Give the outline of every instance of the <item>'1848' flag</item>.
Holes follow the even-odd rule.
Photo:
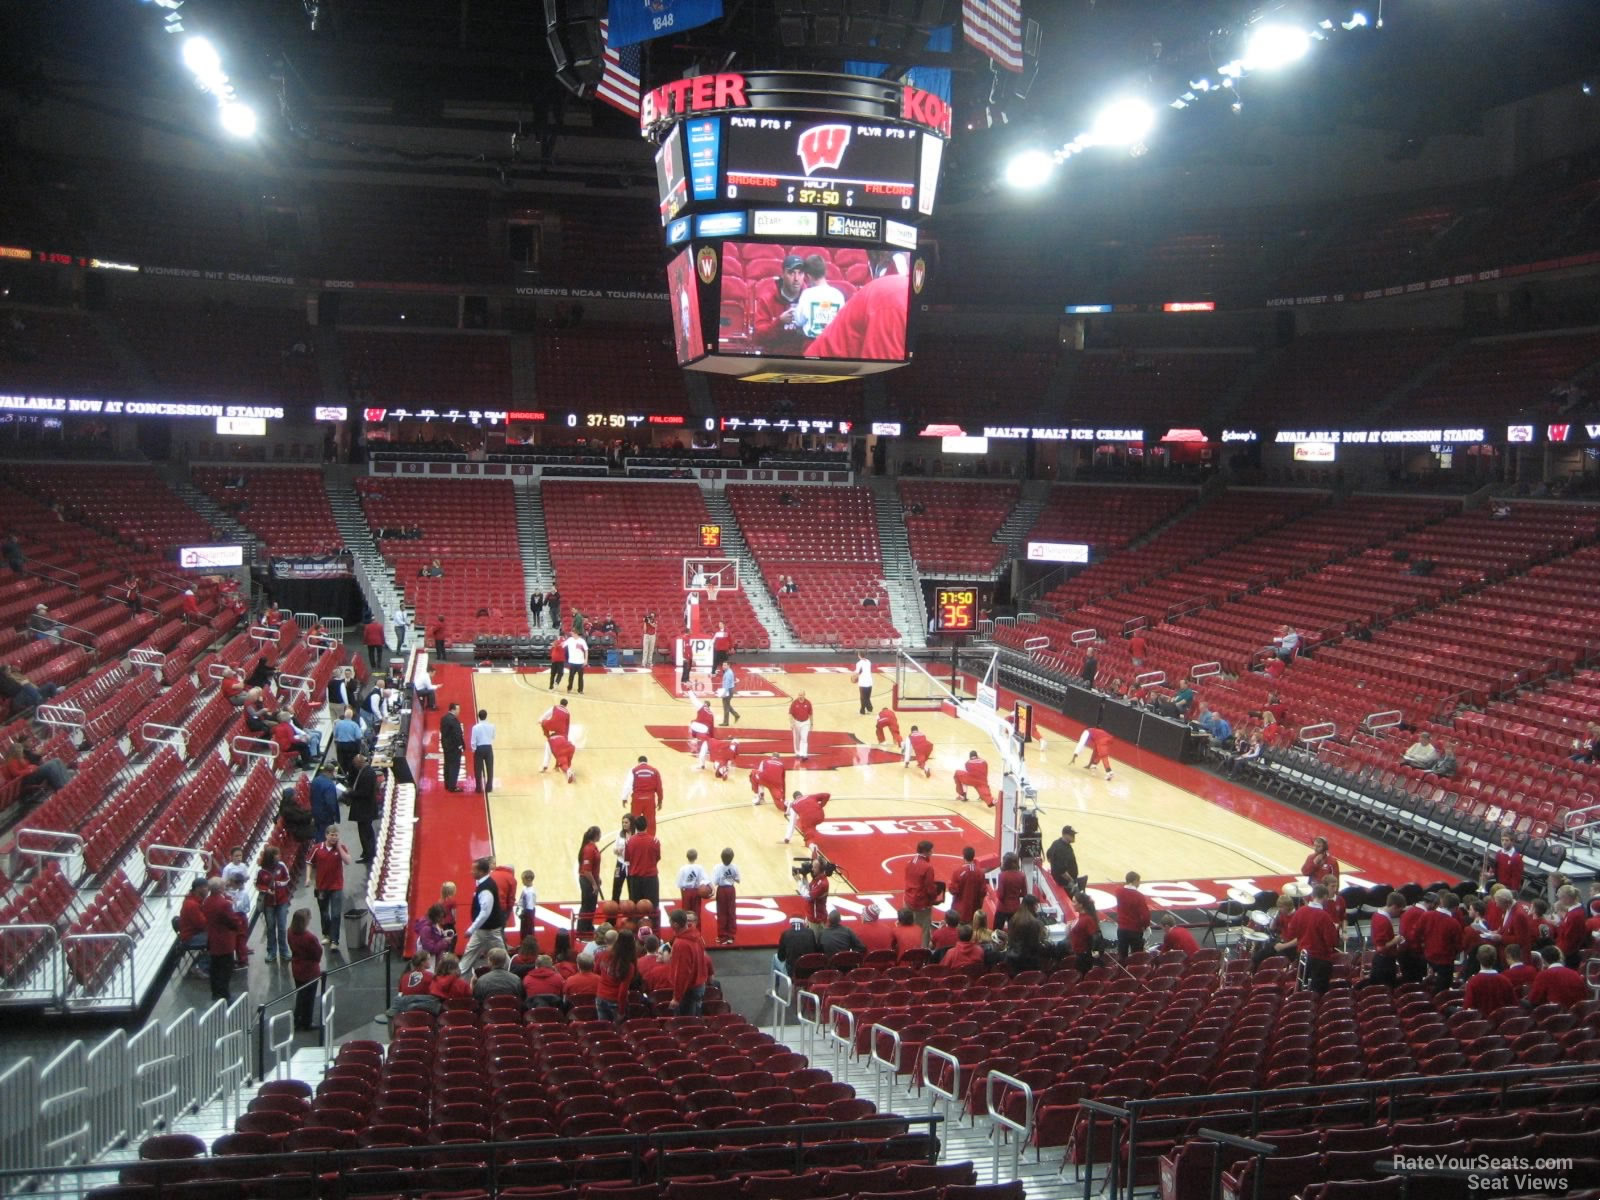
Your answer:
[[[608,13],[612,46],[619,49],[652,39],[677,33],[706,24],[721,17],[723,10],[722,0],[609,0]]]

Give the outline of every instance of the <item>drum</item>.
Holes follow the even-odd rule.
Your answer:
[[[1245,940],[1256,943],[1267,943],[1272,940],[1271,935],[1267,932],[1255,929],[1243,929],[1242,936]]]
[[[1274,912],[1254,910],[1248,914],[1248,921],[1259,930],[1270,930],[1275,914]]]
[[[1281,894],[1297,900],[1305,899],[1313,893],[1310,885],[1294,881],[1285,884],[1281,890]]]

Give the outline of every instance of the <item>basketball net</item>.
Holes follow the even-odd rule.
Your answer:
[[[714,580],[707,583],[704,589],[705,598],[709,601],[716,602],[720,589],[719,583]]]

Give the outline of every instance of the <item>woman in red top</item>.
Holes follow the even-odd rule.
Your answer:
[[[584,833],[578,857],[578,871],[580,887],[580,908],[576,927],[579,932],[593,933],[593,915],[600,899],[600,887],[599,878],[601,859],[598,843],[601,833],[600,826],[590,826]]]
[[[309,930],[311,916],[309,908],[300,908],[295,911],[289,922],[287,937],[292,975],[296,988],[294,1007],[294,1030],[299,1031],[315,1030],[314,1009],[322,976],[323,949],[319,938]]]
[[[898,914],[897,924],[891,927],[891,944],[895,951],[897,959],[902,959],[909,950],[923,948],[924,936],[922,928],[915,923],[915,915],[910,908],[901,908]]]
[[[1074,957],[1075,966],[1080,973],[1087,973],[1095,964],[1097,941],[1101,935],[1100,918],[1093,899],[1085,893],[1074,897],[1074,905],[1078,911],[1078,916],[1068,931],[1069,947]]]
[[[997,883],[994,927],[996,931],[1003,929],[1017,910],[1027,890],[1026,878],[1020,869],[1020,862],[1016,853],[1007,853],[1004,858]]]
[[[1339,868],[1337,862],[1330,853],[1327,839],[1318,836],[1313,842],[1312,853],[1303,863],[1301,873],[1307,877],[1309,885],[1314,888],[1317,884],[1328,883],[1330,895],[1337,890]]]
[[[274,962],[280,957],[290,960],[292,953],[287,940],[288,908],[292,892],[292,881],[289,869],[281,860],[279,847],[267,846],[260,856],[255,881],[257,896],[257,913],[266,923],[266,962]]]
[[[438,959],[436,972],[431,987],[432,994],[442,1000],[472,996],[472,982],[461,975],[459,960],[455,954],[447,954]]]
[[[634,933],[625,929],[619,932],[616,942],[610,947],[602,962],[597,962],[596,974],[599,980],[596,996],[596,1009],[600,1019],[619,1023],[626,1018],[629,991],[637,975],[637,944]]]

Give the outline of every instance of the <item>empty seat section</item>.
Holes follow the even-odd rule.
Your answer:
[[[995,539],[1020,497],[1020,487],[1008,484],[968,484],[902,479],[898,484],[912,556],[922,574],[992,574],[1007,557],[1007,548]]]
[[[261,540],[268,553],[284,555],[338,553],[344,546],[333,517],[320,470],[303,468],[271,469],[195,468],[192,481]]]

